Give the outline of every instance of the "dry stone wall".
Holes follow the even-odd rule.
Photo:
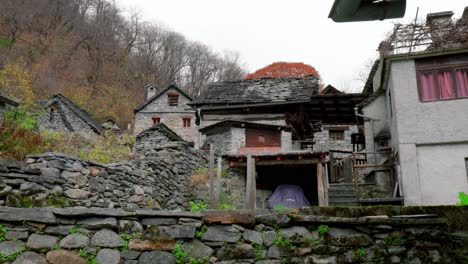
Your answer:
[[[336,217],[347,213],[345,209],[336,209],[333,216],[303,214],[300,210],[279,213],[264,211],[207,211],[203,212],[163,211],[144,209],[132,210],[75,207],[69,208],[22,208],[0,207],[0,259],[5,263],[21,264],[38,263],[52,264],[73,263],[130,264],[217,263],[221,264],[240,263],[274,264],[291,263],[467,263],[467,234],[462,231],[454,231],[448,219],[435,216],[423,218],[380,217],[370,216]],[[464,214],[459,209],[446,207],[444,210]]]

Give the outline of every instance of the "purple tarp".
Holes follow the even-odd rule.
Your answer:
[[[297,185],[284,184],[277,187],[271,196],[268,201],[268,205],[270,209],[277,205],[282,205],[291,208],[310,206],[309,202],[305,196],[302,188]]]

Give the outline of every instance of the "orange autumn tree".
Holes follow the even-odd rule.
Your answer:
[[[310,75],[316,76],[320,78],[318,71],[312,66],[303,63],[297,62],[299,63],[293,62],[275,62],[267,66],[247,75],[245,79],[252,79],[266,77],[300,77]]]

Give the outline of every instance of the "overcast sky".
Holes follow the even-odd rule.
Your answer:
[[[425,18],[427,13],[451,10],[455,12],[454,17],[460,17],[467,2],[466,0],[407,0],[406,16],[400,20],[346,23],[336,23],[327,17],[334,0],[195,0],[115,0],[124,12],[135,8],[146,21],[153,21],[185,35],[188,39],[201,42],[220,52],[227,50],[239,52],[246,67],[251,72],[276,61],[301,62],[312,65],[319,71],[325,84],[331,84],[340,89],[353,89],[358,92],[362,88],[360,82],[355,80],[356,76],[370,59],[376,57],[376,48],[387,32],[392,29],[395,22],[414,20],[419,5],[419,18]]]

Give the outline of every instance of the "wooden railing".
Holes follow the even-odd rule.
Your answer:
[[[390,187],[393,188],[395,183],[394,174],[394,168],[395,164],[393,155],[393,151],[384,151],[380,152],[364,152],[352,153],[352,157],[353,163],[352,161],[353,180],[356,193],[359,191],[359,170],[371,168],[388,169],[389,171],[389,177]],[[388,156],[388,158],[382,158],[387,163],[369,163],[368,156],[370,155],[374,155],[374,159],[371,159],[375,162],[376,156],[383,157]],[[366,158],[368,160],[364,163],[362,163],[362,158],[363,154]]]

